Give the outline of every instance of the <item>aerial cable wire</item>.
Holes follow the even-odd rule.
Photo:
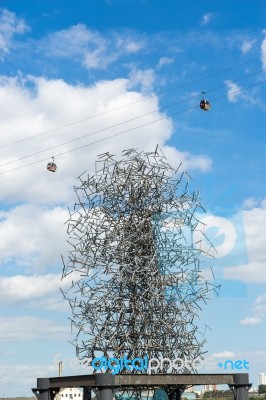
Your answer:
[[[63,146],[68,144],[103,132],[122,125],[136,120],[145,117],[154,113],[159,112],[187,101],[192,100],[198,97],[198,94],[171,104],[166,106],[161,107],[148,113],[143,114],[139,116],[121,122],[89,133],[67,141],[33,153],[13,160],[7,162],[0,165],[0,167],[8,165],[46,152]],[[234,83],[260,72],[266,68],[263,68],[259,70],[243,76],[233,81],[230,81],[230,83]],[[224,84],[212,89],[211,89],[203,93],[210,93],[215,91],[221,88],[228,86],[228,84]],[[184,110],[184,112],[186,111],[188,110]],[[174,115],[176,114],[171,114]]]
[[[198,108],[198,104],[189,108],[171,114],[138,126],[106,137],[80,146],[66,151],[61,153],[55,154],[54,157],[59,157],[81,149],[101,142],[121,135],[132,131],[142,127],[147,126],[173,116],[189,111],[193,109]],[[39,160],[13,168],[9,170],[0,172],[0,176],[1,175],[20,169],[39,163],[49,160],[52,157],[46,157],[46,158]],[[266,83],[266,80],[260,82],[238,90],[231,92],[230,95],[240,93],[245,91],[256,86]],[[228,97],[228,94],[226,94],[213,99],[210,101],[214,102],[222,99]],[[3,166],[8,164],[8,163],[0,165]],[[34,153],[37,154],[39,153]]]
[[[145,97],[139,100],[117,107],[113,109],[102,112],[89,117],[66,124],[59,127],[55,128],[30,136],[18,140],[4,145],[0,145],[0,149],[12,146],[13,145],[45,135],[51,133],[67,128],[76,124],[84,122],[98,117],[130,106],[144,101],[154,97],[157,97],[161,95],[166,94],[170,92],[202,81],[213,77],[232,70],[239,68],[242,66],[249,64],[255,61],[261,60],[266,57],[266,55],[258,58],[252,59],[238,65],[231,67],[225,69],[209,75],[180,85]],[[266,68],[262,68],[262,69],[256,72],[257,73],[265,69]]]

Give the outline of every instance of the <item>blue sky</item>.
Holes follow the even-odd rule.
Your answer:
[[[2,395],[30,395],[37,377],[57,375],[54,358],[75,358],[75,349],[68,341],[72,339],[69,322],[70,312],[58,289],[62,267],[60,254],[67,254],[66,229],[67,207],[71,208],[75,200],[73,189],[77,176],[86,169],[92,174],[97,155],[108,150],[118,156],[123,149],[135,147],[150,152],[158,144],[172,165],[182,164],[192,177],[192,188],[200,189],[202,201],[209,217],[222,217],[232,225],[236,235],[233,246],[225,258],[217,258],[213,267],[218,282],[223,283],[220,299],[215,299],[202,311],[201,319],[212,329],[206,331],[208,355],[218,359],[247,359],[250,363],[250,378],[256,387],[258,372],[266,372],[265,358],[266,300],[265,246],[266,198],[265,180],[266,54],[265,1],[240,0],[234,1],[119,0],[61,1],[2,0],[0,6],[0,153],[1,157],[0,174],[1,183],[0,226],[1,297],[0,316],[0,382]],[[203,113],[198,106],[203,90],[212,104],[212,110]],[[47,173],[45,164],[54,155],[58,166],[56,174]],[[213,231],[213,239],[218,248],[229,231],[224,230],[216,237]],[[65,360],[64,374],[80,373]]]

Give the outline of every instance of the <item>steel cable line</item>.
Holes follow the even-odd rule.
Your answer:
[[[134,102],[129,103],[101,113],[91,116],[87,117],[83,119],[66,124],[60,127],[55,128],[25,138],[0,146],[0,149],[12,146],[13,145],[45,135],[51,133],[61,130],[79,123],[93,119],[98,117],[115,111],[144,101],[154,97],[169,93],[170,92],[202,81],[207,79],[232,70],[239,68],[243,66],[262,59],[266,57],[266,55],[258,58],[252,59],[238,65],[231,67],[225,69],[209,75],[183,84],[148,96]]]
[[[147,126],[160,121],[167,118],[189,111],[193,109],[198,108],[198,104],[188,108],[171,114],[160,118],[138,126],[106,137],[80,146],[55,155],[54,157],[59,157],[67,154],[81,149],[89,146],[121,135],[132,131],[142,127]],[[39,163],[49,160],[52,157],[46,157],[46,158],[16,167],[6,171],[0,172],[0,176],[1,175],[20,169]],[[266,80],[257,83],[249,86],[245,88],[240,89],[230,93],[231,95],[243,92],[247,90],[256,86],[266,83]],[[226,94],[213,99],[210,101],[214,102],[223,99],[229,96]],[[2,164],[3,166],[7,164]]]
[[[15,162],[20,161],[51,150],[61,147],[65,145],[97,134],[105,131],[122,125],[136,120],[147,116],[157,112],[161,112],[161,111],[193,99],[198,98],[199,95],[195,95],[163,107],[161,107],[148,113],[143,114],[139,116],[121,122],[98,130],[78,137],[57,145],[52,146],[48,148],[41,150],[25,156],[9,161],[0,165],[0,167],[15,163]],[[234,83],[265,70],[265,67],[259,70],[243,76],[233,81],[229,82]],[[204,93],[210,93],[227,86],[227,84],[223,84]],[[176,114],[171,114],[174,115]]]

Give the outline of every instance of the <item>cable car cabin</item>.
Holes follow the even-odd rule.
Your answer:
[[[203,98],[200,102],[200,107],[202,110],[207,111],[211,109],[211,105],[210,102],[204,99]]]
[[[56,172],[57,167],[55,163],[53,162],[49,162],[47,165],[47,170],[52,172]]]

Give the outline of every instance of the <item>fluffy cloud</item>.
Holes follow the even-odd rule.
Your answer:
[[[25,22],[22,18],[18,18],[14,13],[9,11],[5,9],[0,9],[0,53],[4,54],[9,52],[12,45],[13,39],[16,34],[23,34],[29,28]]]
[[[7,211],[0,211],[0,259],[2,263],[15,262],[19,265],[35,270],[40,270],[47,266],[57,265],[60,261],[60,255],[66,248],[66,227],[64,224],[68,218],[67,210],[59,207],[52,208],[32,206],[28,204],[15,207]]]
[[[266,294],[260,295],[262,296],[257,297],[253,305],[252,310],[252,315],[241,320],[240,323],[243,325],[254,325],[261,324],[266,316]]]
[[[173,58],[165,57],[161,57],[157,66],[157,68],[160,68],[166,65],[169,65],[173,63],[174,61],[174,59]]]
[[[40,45],[44,50],[47,57],[71,58],[74,57],[84,65],[88,69],[104,69],[119,58],[125,55],[138,53],[141,50],[146,47],[146,41],[142,37],[138,37],[132,33],[124,32],[120,34],[111,31],[106,37],[97,31],[89,29],[83,24],[77,24],[66,29],[55,32],[47,37]]]
[[[0,111],[0,128],[2,132],[8,132],[8,140],[2,141],[1,156],[1,172],[15,168],[21,168],[25,164],[33,164],[26,168],[2,175],[2,183],[1,200],[12,202],[29,201],[44,204],[68,204],[73,201],[73,184],[82,171],[94,169],[94,162],[98,154],[108,151],[118,155],[123,149],[141,146],[144,151],[155,149],[157,143],[164,150],[165,143],[171,136],[173,128],[171,119],[158,111],[159,106],[156,96],[145,99],[142,94],[135,91],[128,91],[128,87],[139,83],[146,87],[152,85],[153,76],[148,70],[145,73],[136,73],[130,80],[122,79],[100,82],[92,87],[76,86],[68,84],[62,80],[47,80],[43,78],[25,77],[7,78],[2,76],[0,88],[0,97],[5,99]],[[188,162],[192,169],[206,170],[207,157],[179,152],[180,159]],[[51,156],[55,156],[58,167],[56,174],[46,172],[46,164]],[[35,137],[30,140],[23,140],[29,137]],[[178,165],[181,160],[174,160]],[[116,135],[108,140],[104,139]],[[65,128],[54,129],[61,126]]]
[[[231,102],[237,102],[240,97],[241,99],[242,94],[241,92],[242,88],[238,85],[236,83],[229,81],[224,82],[227,84],[228,90],[227,97],[228,95],[228,101]]]
[[[262,42],[261,45],[261,59],[263,68],[266,68],[266,37],[265,37]],[[263,32],[264,36],[266,33],[265,29]]]
[[[252,209],[243,211],[243,215],[245,230],[245,238],[249,262],[245,265],[225,268],[224,273],[225,278],[230,279],[236,279],[248,283],[259,283],[266,282],[265,266],[266,260],[265,250],[266,234],[261,228],[264,221],[266,222],[266,211],[265,202],[264,200],[260,202],[260,207],[256,207]]]
[[[49,56],[62,57],[66,57],[82,55],[90,50],[100,49],[104,50],[106,45],[105,39],[96,31],[91,30],[86,28],[86,26],[82,24],[78,24],[69,28],[55,32],[46,39],[47,43],[47,52],[49,51]]]
[[[248,91],[243,88],[235,83],[231,81],[228,80],[224,82],[226,83],[228,89],[227,94],[228,101],[231,102],[235,103],[241,101],[245,104],[254,106],[255,104],[263,109],[265,109],[265,105],[264,104],[258,97],[256,92],[256,88],[250,89]]]
[[[247,248],[248,260],[247,264],[231,267],[224,268],[224,275],[225,279],[235,279],[247,283],[264,284],[266,281],[265,267],[266,263],[265,244],[266,240],[266,232],[261,228],[266,222],[266,208],[265,199],[261,200],[251,198],[246,201],[245,200],[244,205],[249,208],[253,206],[254,208],[243,210],[243,217],[245,229],[245,240]],[[262,323],[262,322],[266,315],[266,294],[263,294],[256,299],[252,308],[252,312],[250,316],[248,316],[239,322],[243,325],[256,325]]]
[[[240,46],[240,49],[243,55],[247,54],[252,48],[255,43],[256,43],[256,39],[251,40],[245,39],[244,39]]]
[[[0,383],[2,391],[5,395],[10,397],[15,396],[21,396],[23,392],[23,394],[27,396],[34,396],[30,388],[36,387],[36,378],[39,377],[55,376],[57,372],[57,367],[54,365],[16,365],[0,364]],[[21,388],[25,388],[22,393]]]
[[[26,300],[30,300],[35,299],[39,297],[50,295],[56,290],[57,290],[60,282],[60,278],[58,275],[48,274],[43,276],[37,275],[29,276],[17,275],[10,277],[0,277],[0,290],[2,294],[4,303],[20,303]]]
[[[211,355],[212,357],[219,358],[234,358],[235,356],[235,354],[233,352],[229,351],[222,351],[224,352],[215,353]]]
[[[201,21],[200,25],[202,26],[207,25],[213,20],[214,14],[210,12],[205,14],[204,14]]]
[[[61,274],[54,274],[38,275],[36,274],[28,276],[24,275],[17,275],[5,277],[6,276],[0,276],[0,290],[2,297],[2,305],[20,307],[27,306],[27,307],[66,312],[69,312],[69,307],[68,302],[64,299],[59,287],[63,290],[70,288],[72,281],[76,281],[76,279],[73,273],[61,280]]]
[[[146,46],[146,40],[142,38],[138,38],[133,36],[132,34],[128,34],[130,35],[117,36],[116,39],[116,47],[121,50],[122,50],[126,53],[136,53],[145,48]]]
[[[68,326],[59,325],[57,322],[43,318],[39,318],[27,316],[22,317],[0,317],[1,332],[0,333],[0,341],[13,340],[30,340],[38,338],[48,338],[59,339],[66,338],[68,333]]]
[[[140,85],[142,91],[146,92],[151,90],[153,86],[155,79],[154,71],[151,69],[147,70],[132,70],[129,77],[129,88],[134,88]]]
[[[262,319],[258,317],[247,317],[240,321],[240,324],[245,325],[256,325],[261,323],[262,321]]]
[[[174,165],[177,159],[181,160],[182,164],[182,170],[193,170],[198,169],[203,172],[206,172],[210,170],[212,166],[212,160],[208,157],[203,154],[197,156],[187,151],[183,152],[181,152],[174,148],[169,146],[165,146],[164,149],[164,154],[166,155],[167,159],[170,164]]]
[[[4,99],[0,112],[0,128],[2,132],[8,132],[1,144],[1,172],[37,161],[39,163],[1,175],[1,194],[2,208],[0,212],[0,260],[2,264],[0,287],[3,298],[3,304],[10,307],[19,305],[34,308],[69,312],[68,303],[62,299],[58,290],[60,273],[62,269],[61,254],[66,254],[68,248],[65,222],[69,217],[67,206],[71,208],[76,199],[73,187],[76,183],[76,178],[85,171],[94,173],[95,161],[98,154],[108,151],[119,156],[122,150],[134,147],[149,151],[154,150],[158,143],[174,168],[178,166],[182,160],[183,169],[206,171],[211,167],[211,160],[203,154],[195,155],[189,152],[181,152],[174,148],[165,144],[173,132],[172,120],[159,111],[158,100],[156,96],[145,98],[141,93],[127,89],[132,81],[124,79],[100,82],[90,87],[69,84],[61,80],[51,80],[20,75],[14,78],[2,77],[0,81],[0,98]],[[54,175],[46,170],[46,163],[54,154],[58,168]],[[143,85],[149,81],[149,76],[144,74],[141,79]],[[97,140],[119,134],[112,139],[97,143]],[[80,147],[75,153],[70,150]],[[60,157],[57,153],[67,153]],[[22,160],[14,162],[18,157]],[[70,282],[64,280],[63,285]],[[8,269],[8,276],[4,276]]]

